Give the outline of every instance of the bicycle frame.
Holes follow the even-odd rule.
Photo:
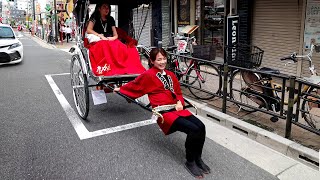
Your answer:
[[[288,105],[288,101],[284,101],[284,94],[280,98],[278,92],[280,92],[279,87],[283,93],[284,92],[283,87],[274,81],[271,77],[262,75],[256,72],[254,72],[251,74],[257,76],[257,81],[252,82],[248,83],[245,79],[245,82],[250,90],[249,92],[246,88],[246,92],[241,92],[246,96],[250,98],[248,99],[255,98],[262,98],[266,104],[263,106],[269,110],[268,106],[269,108],[273,106],[272,110],[277,112],[282,110],[282,108],[275,110],[274,106],[275,107],[280,106],[282,102],[284,105]],[[312,57],[313,51],[315,47],[316,46],[312,45],[309,53],[305,55],[297,55],[296,53],[292,53],[291,56],[285,58],[281,58],[281,60],[291,60],[294,62],[297,62],[296,58],[303,59],[307,59],[309,63],[309,69],[311,74],[311,78],[306,78],[304,79],[308,82],[313,82],[320,83],[320,78],[315,78],[313,77],[318,77],[316,71],[312,62]],[[306,84],[302,87],[301,93],[304,97],[311,90],[311,86]],[[299,100],[299,95],[296,95],[293,100],[293,103],[295,104],[300,101]],[[260,87],[258,88],[263,89],[263,92],[259,92],[258,90],[255,90],[255,87]],[[243,75],[241,71],[243,70],[240,70],[241,74],[242,77]],[[267,104],[269,103],[274,103],[272,104]],[[268,93],[265,92],[269,92],[268,96]]]
[[[180,68],[180,64],[178,58],[176,58],[173,60],[175,65],[174,67],[174,71],[176,74],[179,80],[182,76],[187,75],[189,71],[193,69],[197,69],[198,62],[193,59],[190,59],[189,65],[188,65],[186,70],[182,71],[183,69]],[[196,70],[197,77],[202,81],[204,81],[204,79],[200,73],[200,70]]]

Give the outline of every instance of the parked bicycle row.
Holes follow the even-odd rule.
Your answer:
[[[312,61],[312,55],[315,49],[319,50],[319,46],[312,46],[311,50],[306,56],[298,56],[295,52],[291,56],[280,59],[287,63],[296,63],[299,59],[308,61],[311,77],[309,78],[298,78],[282,74],[277,70],[270,68],[260,67],[263,55],[263,50],[254,46],[243,46],[239,47],[232,47],[237,49],[237,56],[242,56],[236,59],[242,67],[236,66],[236,62],[231,62],[232,58],[232,53],[227,53],[231,57],[226,57],[230,64],[197,58],[191,54],[182,55],[171,49],[169,60],[169,69],[176,73],[182,85],[187,87],[193,96],[202,100],[207,100],[218,97],[233,103],[239,107],[239,111],[253,112],[258,111],[263,112],[272,116],[271,121],[275,122],[281,119],[289,119],[289,123],[293,123],[316,134],[320,135],[320,96],[318,93],[320,78],[316,73]],[[222,111],[227,111],[225,102],[222,106]]]

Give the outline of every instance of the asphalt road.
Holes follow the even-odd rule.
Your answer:
[[[175,133],[165,137],[156,124],[152,124],[125,130],[118,128],[119,132],[106,133],[102,130],[113,127],[125,125],[150,119],[151,113],[133,104],[128,104],[124,98],[114,94],[107,94],[108,104],[93,106],[92,101],[87,122],[77,119],[91,135],[97,132],[94,136],[84,136],[80,139],[81,131],[76,132],[77,127],[72,121],[77,117],[70,117],[70,113],[66,112],[66,105],[74,109],[69,75],[64,73],[69,73],[70,55],[57,49],[50,49],[43,47],[25,35],[21,40],[24,46],[24,60],[21,64],[6,66],[0,66],[0,157],[0,179],[91,179],[130,179],[134,180],[153,179],[166,179],[170,180],[177,179],[195,179],[183,168],[185,154],[184,149],[185,135],[181,133]],[[203,159],[212,168],[212,173],[204,177],[207,179],[224,179],[263,180],[276,179],[274,176],[211,140],[207,138],[203,153]],[[53,91],[46,77],[52,78],[59,91]],[[67,104],[62,104],[57,98],[57,94],[66,99]]]

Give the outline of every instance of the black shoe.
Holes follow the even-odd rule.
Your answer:
[[[200,160],[196,160],[195,162],[197,166],[201,169],[204,174],[209,174],[211,172],[211,168],[210,170],[209,166],[206,165],[202,160],[203,159],[198,159]]]
[[[189,173],[193,175],[195,177],[201,179],[199,178],[203,178],[203,175],[201,171],[198,166],[197,166],[195,162],[186,162],[185,164],[185,168],[187,169]]]

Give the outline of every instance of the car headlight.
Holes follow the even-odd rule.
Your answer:
[[[19,43],[15,43],[13,44],[9,47],[9,49],[13,49],[18,47],[22,45]]]

